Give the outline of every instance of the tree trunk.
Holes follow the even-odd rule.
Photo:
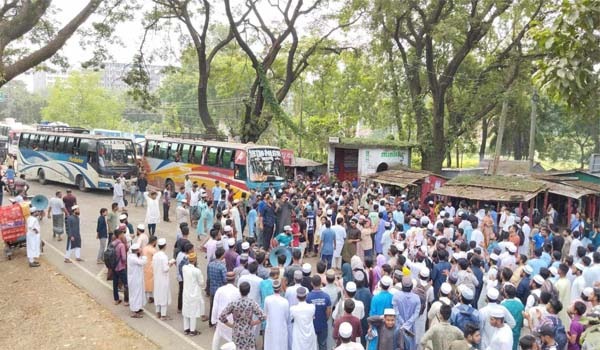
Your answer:
[[[387,45],[386,50],[389,68],[391,73],[391,78],[392,96],[392,110],[397,127],[398,140],[402,140],[402,116],[400,108],[399,86],[398,84],[395,67],[393,60],[393,54],[391,46]]]
[[[460,150],[458,142],[456,145],[456,164],[457,168],[460,168]]]
[[[207,101],[208,99],[208,71],[205,50],[204,46],[196,49],[199,68],[198,89],[198,100],[197,98],[199,116],[201,121],[205,128],[207,134],[217,135],[217,129],[208,109]]]
[[[490,120],[489,118],[483,118],[482,121],[482,131],[481,142],[479,152],[479,160],[480,162],[484,160],[485,156],[488,135],[488,131]]]
[[[451,168],[452,166],[452,156],[450,150],[449,150],[446,155],[446,167]]]
[[[596,108],[592,108],[593,112],[595,109],[595,115],[591,116],[594,118],[592,124],[592,126],[590,132],[591,137],[593,141],[594,146],[593,153],[600,153],[600,124],[599,126],[600,120],[600,111],[598,111],[598,104],[596,101],[594,104]]]

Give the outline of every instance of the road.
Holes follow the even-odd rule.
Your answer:
[[[45,185],[40,185],[36,180],[28,180],[31,187],[29,195],[43,194],[50,199],[57,190],[65,192],[66,188],[71,188],[81,208],[81,224],[82,246],[81,255],[85,262],[76,262],[72,255],[73,264],[64,263],[64,256],[66,245],[66,240],[58,241],[52,239],[52,221],[45,218],[41,223],[42,231],[42,238],[46,244],[44,250],[44,259],[56,266],[58,270],[74,283],[89,293],[101,304],[107,308],[133,328],[164,349],[209,349],[212,342],[213,330],[208,327],[208,323],[198,320],[200,335],[193,337],[183,335],[183,321],[181,315],[176,310],[178,287],[175,268],[171,270],[171,296],[172,303],[168,309],[168,313],[173,319],[169,321],[161,321],[156,318],[153,304],[147,304],[143,319],[134,319],[129,316],[129,308],[121,305],[114,305],[112,295],[112,281],[106,281],[106,266],[95,263],[99,241],[95,238],[96,221],[101,207],[110,208],[112,201],[112,192],[82,192],[71,186],[50,182]],[[157,228],[157,236],[167,238],[167,253],[171,256],[176,234],[176,225],[174,221],[167,223],[158,223]],[[138,224],[144,222],[145,208],[135,207],[130,202],[128,210],[130,221],[134,227]],[[199,258],[199,267],[205,275],[206,269],[206,259]],[[209,300],[205,297],[205,302],[207,313],[209,306]],[[170,217],[175,218],[174,205]]]

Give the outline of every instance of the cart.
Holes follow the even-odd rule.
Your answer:
[[[0,207],[0,232],[5,245],[4,252],[7,258],[11,261],[14,250],[26,246],[26,234],[27,230],[26,223],[26,219],[29,214],[29,205],[24,203],[23,205],[19,204],[15,204],[7,206]]]

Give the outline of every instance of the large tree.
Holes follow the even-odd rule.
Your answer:
[[[27,91],[25,83],[19,80],[13,80],[3,86],[0,90],[2,97],[0,101],[0,118],[13,118],[17,121],[26,124],[33,124],[41,121],[41,110],[46,104],[46,99],[42,96],[38,94],[34,94]]]
[[[392,41],[394,45],[394,54],[398,56],[410,95],[410,103],[417,127],[417,138],[420,143],[423,169],[441,172],[442,163],[452,140],[448,140],[448,106],[453,86],[463,84],[457,76],[469,56],[479,53],[479,58],[470,62],[483,66],[471,90],[477,92],[477,84],[484,84],[489,75],[503,70],[507,79],[500,83],[506,91],[518,73],[518,62],[514,58],[520,55],[521,44],[531,25],[540,15],[542,0],[523,1],[518,3],[510,1],[474,0],[452,1],[442,0],[419,2],[412,0],[404,1],[380,0],[366,7],[371,10],[375,32],[384,34],[381,39]],[[492,99],[489,104],[482,105],[479,111],[470,115],[454,114],[456,120],[450,120],[454,130],[449,134],[457,138],[465,132],[465,126],[480,120],[496,107],[497,99]],[[498,30],[505,35],[493,45],[485,41],[493,34],[498,37]],[[512,25],[495,26],[502,16],[511,18],[503,20],[503,24],[512,23]],[[487,51],[486,57],[482,57],[481,51]],[[509,16],[513,10],[519,15]]]

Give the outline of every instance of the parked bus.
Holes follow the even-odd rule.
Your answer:
[[[82,192],[89,188],[94,189],[111,189],[117,177],[121,175],[127,179],[136,179],[138,171],[134,145],[131,139],[119,137],[111,137],[91,135],[87,129],[68,127],[38,127],[39,131],[21,131],[18,148],[19,171],[29,178],[38,178],[40,183],[44,184],[49,180],[69,184],[76,184]]]
[[[90,133],[93,135],[98,135],[116,137],[124,137],[132,139],[135,145],[136,152],[136,156],[141,159],[143,155],[143,148],[145,140],[145,135],[141,134],[138,134],[116,130],[105,129],[101,129],[95,128],[97,129],[92,129]]]
[[[146,143],[144,153],[144,167],[148,175],[149,184],[161,188],[170,184],[173,190],[178,190],[177,185],[182,185],[185,179],[185,175],[189,175],[192,181],[196,181],[200,184],[206,184],[209,194],[215,180],[230,184],[234,193],[234,198],[239,198],[242,192],[247,192],[252,188],[262,191],[272,184],[275,189],[280,188],[285,180],[285,174],[281,152],[278,147],[256,145],[251,143],[246,144],[204,140],[202,135],[192,134],[179,134],[169,133],[162,136],[146,136]]]

